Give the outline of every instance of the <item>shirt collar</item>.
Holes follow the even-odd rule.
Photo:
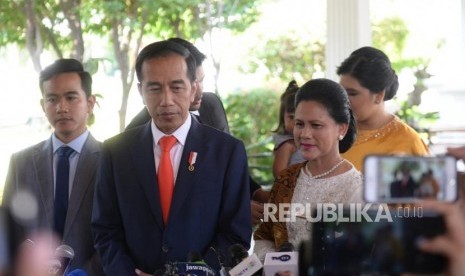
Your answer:
[[[67,144],[66,145],[68,146],[72,148],[75,152],[81,153],[82,149],[87,138],[89,134],[89,130],[85,130],[82,134]],[[65,145],[65,144],[56,137],[55,133],[52,134],[52,138],[53,152],[55,153],[57,149],[64,145]]]
[[[190,113],[187,117],[187,118],[183,124],[171,134],[171,135],[175,136],[178,142],[183,146],[185,145],[186,138],[192,122],[191,116]],[[156,145],[158,145],[158,140],[162,137],[167,135],[160,130],[158,128],[153,121],[152,119],[151,121],[151,127],[155,144]]]

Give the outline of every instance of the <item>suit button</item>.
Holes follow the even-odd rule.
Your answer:
[[[166,253],[170,250],[169,249],[168,244],[167,246],[166,244],[162,246],[162,251]]]

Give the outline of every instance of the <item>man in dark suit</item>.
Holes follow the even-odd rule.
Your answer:
[[[203,92],[203,82],[205,75],[202,64],[206,57],[203,53],[198,50],[192,43],[180,38],[170,38],[169,40],[180,44],[190,51],[195,60],[197,65],[196,70],[196,81],[197,89],[194,100],[191,104],[189,109],[192,114],[194,119],[203,124],[214,128],[229,134],[229,127],[227,118],[223,104],[220,98],[215,93],[209,92]],[[261,186],[250,177],[251,209],[252,223],[255,225],[260,223],[263,218],[264,212],[263,203],[267,203],[269,196],[269,192],[262,189]],[[151,120],[148,110],[144,107],[131,121],[126,127],[126,130],[142,125]]]
[[[161,41],[146,46],[140,53],[136,61],[138,88],[152,120],[144,125],[129,130],[105,141],[96,186],[92,223],[95,243],[107,275],[152,275],[156,270],[163,269],[165,262],[186,261],[189,252],[199,252],[207,264],[218,270],[221,257],[228,259],[228,248],[237,243],[249,248],[252,229],[251,225],[247,157],[243,143],[229,135],[199,123],[190,116],[189,108],[194,99],[196,90],[195,79],[196,64],[190,52],[182,46],[171,41]],[[165,139],[175,140],[171,149],[164,149]],[[170,161],[169,172],[163,165]],[[175,178],[169,181],[165,180],[168,174]]]
[[[88,117],[92,113],[96,98],[92,94],[92,80],[90,74],[84,70],[82,65],[79,61],[72,59],[59,59],[40,73],[40,87],[42,94],[41,104],[45,114],[54,130],[51,138],[12,155],[3,196],[3,204],[10,207],[18,203],[20,192],[26,192],[30,194],[36,199],[38,209],[36,218],[23,230],[27,234],[32,230],[53,230],[63,243],[73,247],[75,255],[69,269],[82,268],[90,275],[103,275],[103,271],[97,254],[94,248],[90,222],[91,218],[96,169],[100,155],[101,143],[96,141],[87,129],[86,125]],[[59,156],[63,150],[69,153],[64,159],[68,167],[63,167]],[[20,207],[25,208],[29,202],[22,202]]]

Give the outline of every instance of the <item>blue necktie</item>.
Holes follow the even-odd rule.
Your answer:
[[[58,160],[56,170],[56,181],[54,207],[54,229],[61,238],[63,236],[64,228],[68,206],[69,188],[69,157],[74,151],[73,149],[67,146],[62,146],[57,150],[57,154]]]

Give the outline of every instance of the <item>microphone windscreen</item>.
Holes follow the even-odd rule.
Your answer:
[[[55,252],[55,255],[58,257],[63,257],[72,259],[74,256],[74,250],[69,246],[65,244],[58,246]]]
[[[50,259],[49,275],[54,276],[61,276],[66,275],[67,271],[72,260],[74,256],[74,250],[69,246],[64,244],[59,246],[58,246],[55,251],[55,255],[53,259],[51,261]]]

